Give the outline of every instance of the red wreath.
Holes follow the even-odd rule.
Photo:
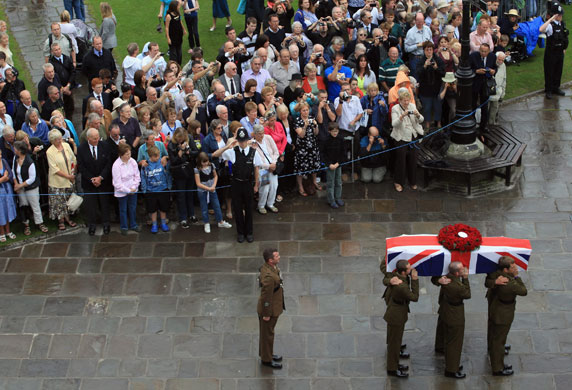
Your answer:
[[[456,224],[443,227],[439,232],[438,237],[438,242],[447,249],[451,251],[469,252],[479,248],[482,242],[482,236],[478,229],[464,224]],[[463,237],[459,236],[460,231],[466,233],[467,237]]]

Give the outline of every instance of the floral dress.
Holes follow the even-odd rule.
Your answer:
[[[294,167],[295,172],[304,172],[316,170],[320,168],[320,158],[317,140],[314,134],[314,130],[318,124],[314,121],[306,127],[305,137],[297,137],[295,146]],[[304,121],[301,117],[295,118],[295,128],[304,128]],[[313,119],[311,116],[308,120]]]

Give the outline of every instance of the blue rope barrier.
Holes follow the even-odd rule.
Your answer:
[[[349,161],[339,164],[342,166],[350,164],[382,154],[391,152],[400,148],[412,146],[413,147],[419,148],[416,144],[420,143],[425,139],[430,137],[452,126],[462,120],[475,114],[477,110],[489,102],[489,98],[487,100],[470,113],[461,117],[454,121],[420,138],[405,144],[382,150],[382,151],[366,156],[359,157]],[[279,176],[279,180],[287,177],[304,175],[318,172],[328,170],[328,167],[323,167],[318,169],[298,172]],[[116,191],[110,191],[112,192],[78,193],[78,194],[83,196],[90,195],[114,195]],[[191,189],[189,190],[172,190],[160,191],[164,193],[195,192],[200,191],[197,189]],[[0,194],[0,198],[9,196],[14,197],[20,196],[16,193],[12,194]],[[148,192],[139,191],[127,193],[124,195],[135,194],[145,194]],[[223,186],[217,186],[216,189],[230,188],[232,185],[225,185]],[[38,196],[54,196],[58,194],[47,194],[38,194]]]

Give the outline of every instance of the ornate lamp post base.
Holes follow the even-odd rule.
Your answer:
[[[483,143],[477,138],[471,143],[467,144],[457,144],[452,142],[449,146],[446,152],[446,157],[453,158],[459,160],[471,160],[482,156],[485,152],[485,147]]]

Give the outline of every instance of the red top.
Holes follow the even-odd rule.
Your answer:
[[[316,76],[318,90],[326,90],[326,87],[322,76]],[[307,80],[307,77],[304,77],[302,87],[304,89],[305,93],[312,93],[312,89],[310,85]]]
[[[264,127],[265,134],[270,135],[276,144],[278,150],[280,154],[283,154],[287,144],[287,139],[285,131],[283,127],[279,122],[275,121],[274,130],[267,126]]]

